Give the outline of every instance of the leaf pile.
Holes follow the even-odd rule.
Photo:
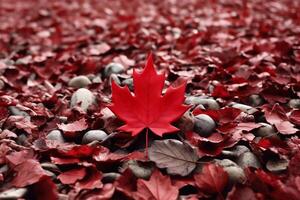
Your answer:
[[[256,0],[188,0],[180,1],[168,0],[132,1],[58,0],[1,0],[0,7],[0,199],[85,199],[89,200],[120,199],[128,200],[225,199],[231,200],[248,199],[254,200],[281,199],[298,200],[300,195],[300,33],[300,2],[293,0],[270,1]],[[149,159],[145,155],[145,127],[149,132]],[[153,52],[153,60],[149,59],[144,69],[149,52]]]

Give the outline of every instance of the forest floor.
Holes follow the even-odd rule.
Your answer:
[[[106,199],[165,200],[226,199],[230,200],[299,199],[300,191],[300,1],[296,0],[151,0],[147,1],[133,0],[0,0],[0,199],[25,199],[34,200],[75,199],[102,200]],[[153,68],[160,74],[164,72],[164,77],[152,72]],[[136,68],[141,74],[133,73]],[[147,70],[143,70],[146,62]]]

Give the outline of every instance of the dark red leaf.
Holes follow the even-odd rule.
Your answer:
[[[264,200],[264,199],[263,195],[259,194],[256,194],[251,188],[243,186],[235,186],[228,194],[227,199],[230,200],[240,200],[242,196],[243,200]]]
[[[145,199],[166,200],[176,200],[178,197],[179,192],[177,188],[171,184],[171,180],[170,177],[164,176],[157,170],[155,170],[151,176],[149,181],[144,180],[142,179],[138,179],[137,184],[137,188],[136,199],[144,200]]]
[[[77,169],[72,169],[68,171],[61,173],[57,178],[64,184],[73,184],[78,180],[80,180],[84,178],[86,174],[85,168],[81,168]]]
[[[85,119],[80,119],[80,120],[67,124],[59,124],[57,125],[59,129],[60,129],[65,132],[74,132],[86,130],[88,128],[88,124],[87,124]]]
[[[228,182],[228,175],[224,170],[223,168],[217,165],[211,164],[205,164],[203,168],[201,173],[199,174],[195,174],[194,177],[197,187],[203,192],[208,194],[212,194],[216,193],[221,194]]]
[[[45,172],[40,165],[41,164],[37,161],[32,159],[28,159],[30,160],[26,160],[23,162],[14,167],[13,169],[16,173],[16,174],[11,182],[12,185],[16,187],[24,187],[38,182],[43,178],[46,176],[47,176]]]

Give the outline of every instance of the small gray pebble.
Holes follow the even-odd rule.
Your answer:
[[[195,109],[199,109],[203,110],[207,109],[201,104],[200,104],[196,106]]]
[[[276,133],[276,132],[273,126],[269,124],[265,123],[258,123],[262,125],[262,126],[258,128],[258,129],[253,132],[255,136],[260,137],[269,137],[277,134]]]
[[[135,160],[131,160],[127,162],[128,167],[137,178],[145,179],[149,179],[152,173],[153,169],[153,167],[150,167],[142,166]]]
[[[28,190],[27,188],[12,188],[1,192],[0,195],[0,199],[18,199],[24,197],[25,193],[26,194]]]
[[[74,77],[69,81],[68,85],[71,87],[77,88],[81,88],[85,87],[90,84],[91,84],[91,81],[88,79],[89,78],[83,75],[81,75],[79,76]]]
[[[237,164],[231,160],[229,159],[214,159],[214,160],[216,163],[217,164],[223,167],[228,167],[237,166]]]
[[[121,85],[121,82],[119,78],[116,74],[112,74],[111,76],[110,74],[109,81],[110,86],[112,83],[113,80],[116,84]]]
[[[120,74],[124,72],[125,71],[125,67],[122,64],[118,63],[110,63],[107,65],[106,66],[104,70],[104,76],[108,77],[112,74]]]
[[[246,176],[243,169],[241,167],[237,166],[233,166],[229,167],[225,167],[224,170],[228,173],[229,177],[229,180],[232,184],[237,183],[244,183],[246,180]]]
[[[99,73],[98,75],[92,74],[87,74],[86,77],[91,81],[96,77],[98,77]],[[100,74],[100,76],[101,76],[101,75]]]
[[[228,173],[230,182],[231,184],[238,183],[242,183],[246,181],[246,176],[243,169],[240,167],[234,162],[228,159],[225,159],[221,160],[216,160],[216,163],[224,168],[224,170]]]
[[[257,109],[252,107],[252,106],[247,105],[234,102],[233,102],[229,104],[231,107],[239,109],[244,112],[251,115],[252,114],[253,114],[258,111]]]
[[[28,144],[27,136],[24,134],[22,134],[18,136],[16,141],[17,143],[17,144],[25,146],[29,145]]]
[[[195,195],[196,196],[195,194],[191,194],[189,195],[179,195],[178,199],[176,200],[185,200],[196,199]]]
[[[44,169],[46,169],[53,172],[59,172],[60,171],[57,165],[54,164],[49,162],[43,162],[45,163],[41,163],[41,167]]]
[[[52,180],[56,179],[56,174],[51,171],[44,169],[44,171],[47,175],[48,176],[52,178],[50,179],[54,179]]]
[[[251,95],[249,97],[249,104],[254,107],[256,107],[261,105],[265,102],[264,101],[259,95],[255,94]]]
[[[210,136],[215,129],[216,128],[216,124],[213,119],[209,116],[205,114],[200,114],[196,116],[195,115],[194,122],[194,131],[200,135],[201,136],[206,137]]]
[[[67,123],[68,119],[67,117],[63,116],[58,116],[58,119],[63,123]]]
[[[82,139],[82,143],[85,144],[87,144],[94,141],[103,141],[107,136],[107,135],[104,131],[100,130],[91,130],[87,132],[86,132],[83,137]]]
[[[9,106],[8,109],[10,111],[11,115],[16,116],[22,116],[27,119],[30,120],[30,115],[26,112],[21,110],[15,106]]]
[[[249,148],[243,145],[237,145],[235,146],[229,150],[223,150],[222,153],[223,156],[227,156],[229,157],[236,158],[240,156],[242,154],[246,152],[249,152],[250,151]]]
[[[296,109],[300,108],[300,99],[290,99],[288,103],[288,106],[291,108],[296,108]]]
[[[111,173],[104,173],[101,181],[104,183],[111,183],[113,182],[121,176],[121,174],[113,172],[109,172]]]
[[[216,100],[209,98],[205,96],[191,96],[187,98],[186,99],[185,103],[195,105],[203,105],[205,108],[214,110],[218,110],[220,108],[219,105]]]
[[[74,92],[71,98],[71,104],[70,102],[71,107],[73,107],[80,103],[80,107],[85,111],[87,111],[88,107],[96,102],[96,98],[92,92],[87,89],[83,88],[81,88]]]
[[[127,79],[126,79],[122,81],[123,86],[124,85],[127,85],[130,90],[133,91],[134,88],[133,83],[133,79],[131,78]]]
[[[51,140],[55,140],[59,142],[64,143],[65,141],[63,135],[60,130],[54,130],[50,131],[48,135],[47,134],[46,139]]]
[[[5,83],[1,80],[0,81],[0,90],[4,88],[5,87]]]
[[[4,165],[1,167],[0,168],[0,173],[4,173],[8,171],[9,167],[8,169],[8,165],[4,164],[6,165]]]
[[[246,152],[242,154],[237,158],[236,162],[239,166],[243,168],[252,167],[257,168],[261,168],[261,165],[257,157],[251,152]]]
[[[286,159],[280,159],[276,160],[269,160],[266,165],[266,167],[269,171],[277,173],[278,172],[280,172],[286,170],[289,164],[289,161]]]
[[[102,81],[102,79],[98,76],[92,79],[92,83],[101,83]]]

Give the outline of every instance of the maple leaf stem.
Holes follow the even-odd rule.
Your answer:
[[[145,156],[147,160],[149,159],[148,156],[148,144],[149,140],[148,142],[149,131],[147,127],[146,129],[146,134],[145,138],[146,136],[145,141]]]

